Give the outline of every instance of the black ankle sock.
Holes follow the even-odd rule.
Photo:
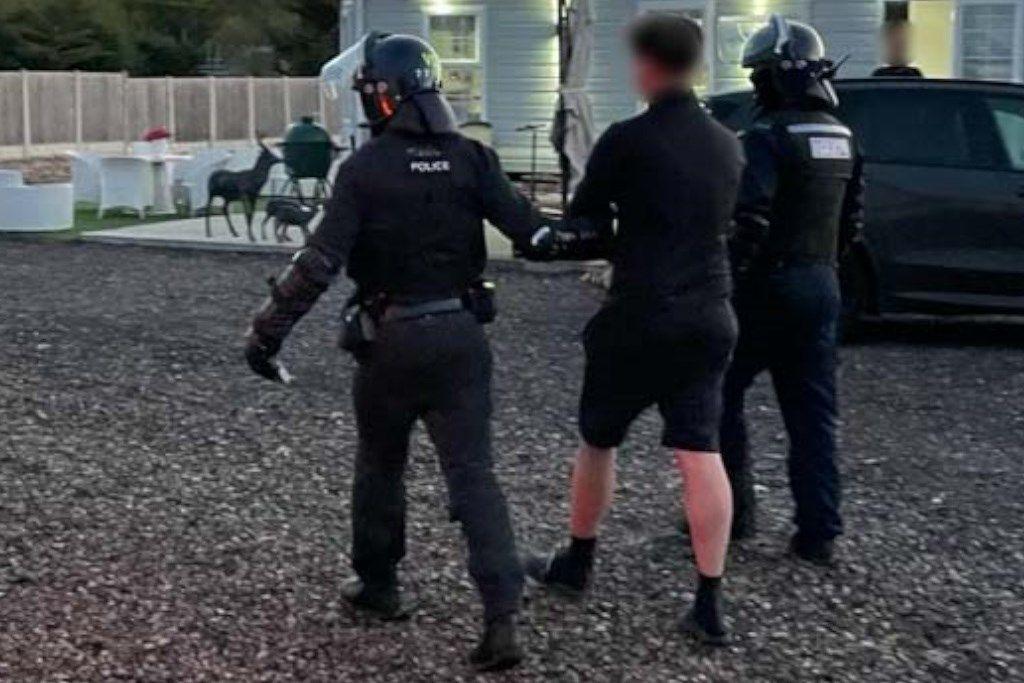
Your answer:
[[[579,538],[572,536],[569,548],[569,554],[573,559],[578,560],[589,566],[593,563],[597,539],[595,538],[587,539]]]
[[[698,572],[698,583],[696,597],[698,602],[702,602],[717,597],[720,592],[722,579],[721,577],[708,577]]]

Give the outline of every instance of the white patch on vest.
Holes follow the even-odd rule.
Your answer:
[[[831,137],[811,137],[809,139],[811,154],[812,158],[824,160],[848,160],[852,159],[852,154],[850,142],[849,138]]]
[[[423,174],[430,174],[451,173],[451,161],[445,160],[427,161],[421,160],[410,161],[410,169],[412,173]]]

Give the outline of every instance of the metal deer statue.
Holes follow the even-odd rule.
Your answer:
[[[243,201],[249,240],[254,242],[253,223],[258,198],[263,187],[268,179],[271,168],[282,160],[260,140],[259,144],[261,152],[254,168],[246,171],[217,171],[209,177],[209,198],[206,210],[206,233],[208,238],[212,237],[211,216],[214,199],[219,198],[223,200],[222,210],[230,231],[234,237],[239,237],[230,217],[230,205],[237,201]]]
[[[297,199],[285,198],[276,198],[268,201],[266,205],[266,216],[261,227],[262,240],[267,240],[266,227],[272,220],[274,224],[274,234],[278,243],[289,242],[288,232],[291,227],[298,227],[307,240],[310,236],[309,225],[318,213],[318,209],[306,205]]]

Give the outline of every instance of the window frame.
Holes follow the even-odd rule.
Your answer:
[[[957,0],[956,7],[956,15],[954,21],[955,38],[954,43],[954,73],[959,77],[964,77],[964,11],[966,7],[982,5],[1002,5],[1012,7],[1015,12],[1014,41],[1012,58],[1012,73],[1009,80],[1019,82],[1024,80],[1024,2],[1020,0]]]
[[[483,5],[445,5],[427,6],[423,8],[423,35],[429,43],[431,35],[431,21],[432,17],[451,16],[474,16],[476,21],[476,60],[462,58],[452,59],[440,58],[442,69],[442,82],[444,72],[450,66],[454,67],[463,66],[476,66],[479,70],[481,75],[480,104],[480,120],[488,120],[489,101],[488,90],[488,56],[486,48],[487,42],[487,7]]]

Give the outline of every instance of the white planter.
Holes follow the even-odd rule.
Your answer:
[[[72,184],[53,184],[51,185],[31,185],[16,187],[0,187],[0,231],[21,232],[37,232],[66,230],[74,226],[74,192]]]

